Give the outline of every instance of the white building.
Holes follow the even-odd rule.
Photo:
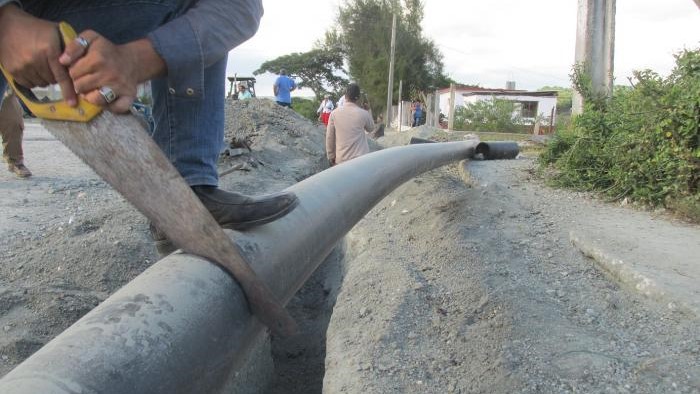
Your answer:
[[[455,89],[455,108],[479,101],[499,99],[514,101],[516,102],[516,112],[514,116],[519,116],[525,124],[533,124],[537,118],[542,125],[554,124],[556,115],[557,91],[529,91],[510,89],[492,89],[458,85]],[[446,88],[439,90],[440,100],[440,112],[447,116],[449,114],[450,100],[450,89]]]

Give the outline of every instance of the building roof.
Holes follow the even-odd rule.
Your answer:
[[[456,84],[455,87],[456,92],[462,93],[466,92],[487,91],[518,91],[516,90],[497,89],[489,88],[483,88],[478,86],[464,85]],[[440,94],[451,91],[449,87],[441,89],[439,89],[438,91]]]
[[[476,86],[462,85],[456,85],[455,90],[456,94],[460,94],[464,96],[477,95],[501,95],[505,96],[512,95],[525,95],[529,96],[552,97],[558,96],[557,91],[537,91],[517,90],[493,88],[484,88]],[[450,91],[450,87],[438,90],[438,94],[449,93]]]
[[[464,96],[479,96],[488,95],[511,96],[524,96],[547,97],[558,97],[558,91],[529,91],[519,90],[515,91],[511,90],[491,90],[489,91],[484,91],[466,92],[461,94]]]
[[[231,82],[238,81],[236,82],[245,81],[249,81],[256,82],[256,78],[254,77],[242,77],[236,76],[230,77],[230,76],[226,78]]]

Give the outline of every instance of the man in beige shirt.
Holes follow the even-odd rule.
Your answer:
[[[326,132],[326,144],[327,156],[332,166],[365,154],[370,152],[366,133],[374,131],[374,123],[369,112],[357,105],[357,102],[360,97],[360,89],[358,85],[353,83],[348,86],[345,96],[345,104],[331,112]]]

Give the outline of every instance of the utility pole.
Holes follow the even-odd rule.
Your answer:
[[[386,118],[385,125],[390,128],[392,117],[392,105],[393,101],[392,97],[393,91],[394,61],[395,51],[396,25],[396,14],[393,15],[391,41],[390,58],[389,73],[387,103]]]
[[[450,87],[449,112],[448,124],[448,128],[449,132],[454,130],[454,126],[455,104],[455,84],[451,82]]]
[[[432,126],[439,127],[440,127],[440,91],[439,93],[437,89],[435,89],[435,97],[433,97],[435,100],[435,104],[433,107],[433,111],[435,111],[433,120],[436,123]]]
[[[602,97],[611,97],[613,88],[614,45],[615,37],[615,24],[616,0],[578,0],[577,32],[576,39],[575,64],[584,65],[584,72],[590,78],[594,92]],[[573,114],[581,114],[583,107],[583,99],[579,92],[574,91],[572,108]]]
[[[403,112],[402,91],[402,81],[401,79],[399,84],[398,99],[398,131],[401,131],[402,122],[403,118]]]

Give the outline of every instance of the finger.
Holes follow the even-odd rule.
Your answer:
[[[60,87],[64,101],[70,106],[74,106],[77,105],[77,97],[73,82],[68,73],[68,70],[58,62],[54,60],[49,60],[49,66],[54,78]]]
[[[98,90],[94,90],[87,93],[83,94],[83,98],[87,101],[95,105],[102,107],[106,107],[107,105],[106,101],[104,99]]]
[[[100,48],[102,41],[101,37],[96,37],[94,41],[90,44],[95,48],[93,48],[81,58],[74,60],[69,69],[69,74],[74,81],[80,80],[83,77],[91,74],[95,74],[105,69],[105,57]],[[97,86],[92,86],[91,89],[84,90],[87,91],[97,88]]]
[[[48,86],[49,84],[41,77],[37,71],[32,69],[33,70],[29,70],[22,74],[22,76],[15,79],[16,82],[21,85],[28,88],[33,88],[39,86]]]
[[[55,83],[56,81],[51,71],[48,58],[43,61],[43,67],[35,68],[37,75],[39,79],[37,83],[38,86],[47,86]]]
[[[85,94],[91,91],[99,89],[100,85],[98,83],[98,75],[93,73],[87,74],[73,80],[74,87],[77,93]]]
[[[115,101],[110,104],[108,104],[98,90],[94,90],[82,96],[85,100],[91,103],[102,107],[106,107],[110,112],[119,113],[125,113],[129,111],[132,104],[136,97],[130,96],[124,96],[118,97]]]
[[[15,83],[24,87],[28,88],[32,88],[36,86],[38,86],[32,82],[32,78],[25,76],[27,74],[25,74],[21,76],[13,76]]]
[[[108,91],[112,90],[111,91],[114,95],[113,101],[107,101],[103,92],[99,89],[94,90],[86,94],[85,95],[86,99],[94,104],[104,107],[108,107],[113,104],[119,99],[119,95],[115,91],[110,88],[105,87],[104,89]]]
[[[91,30],[86,30],[73,40],[65,44],[65,48],[58,61],[63,65],[67,67],[71,65],[86,54],[90,45],[100,37],[99,34]]]
[[[108,106],[108,110],[114,113],[125,113],[129,111],[135,99],[134,97],[120,96],[113,103]]]

